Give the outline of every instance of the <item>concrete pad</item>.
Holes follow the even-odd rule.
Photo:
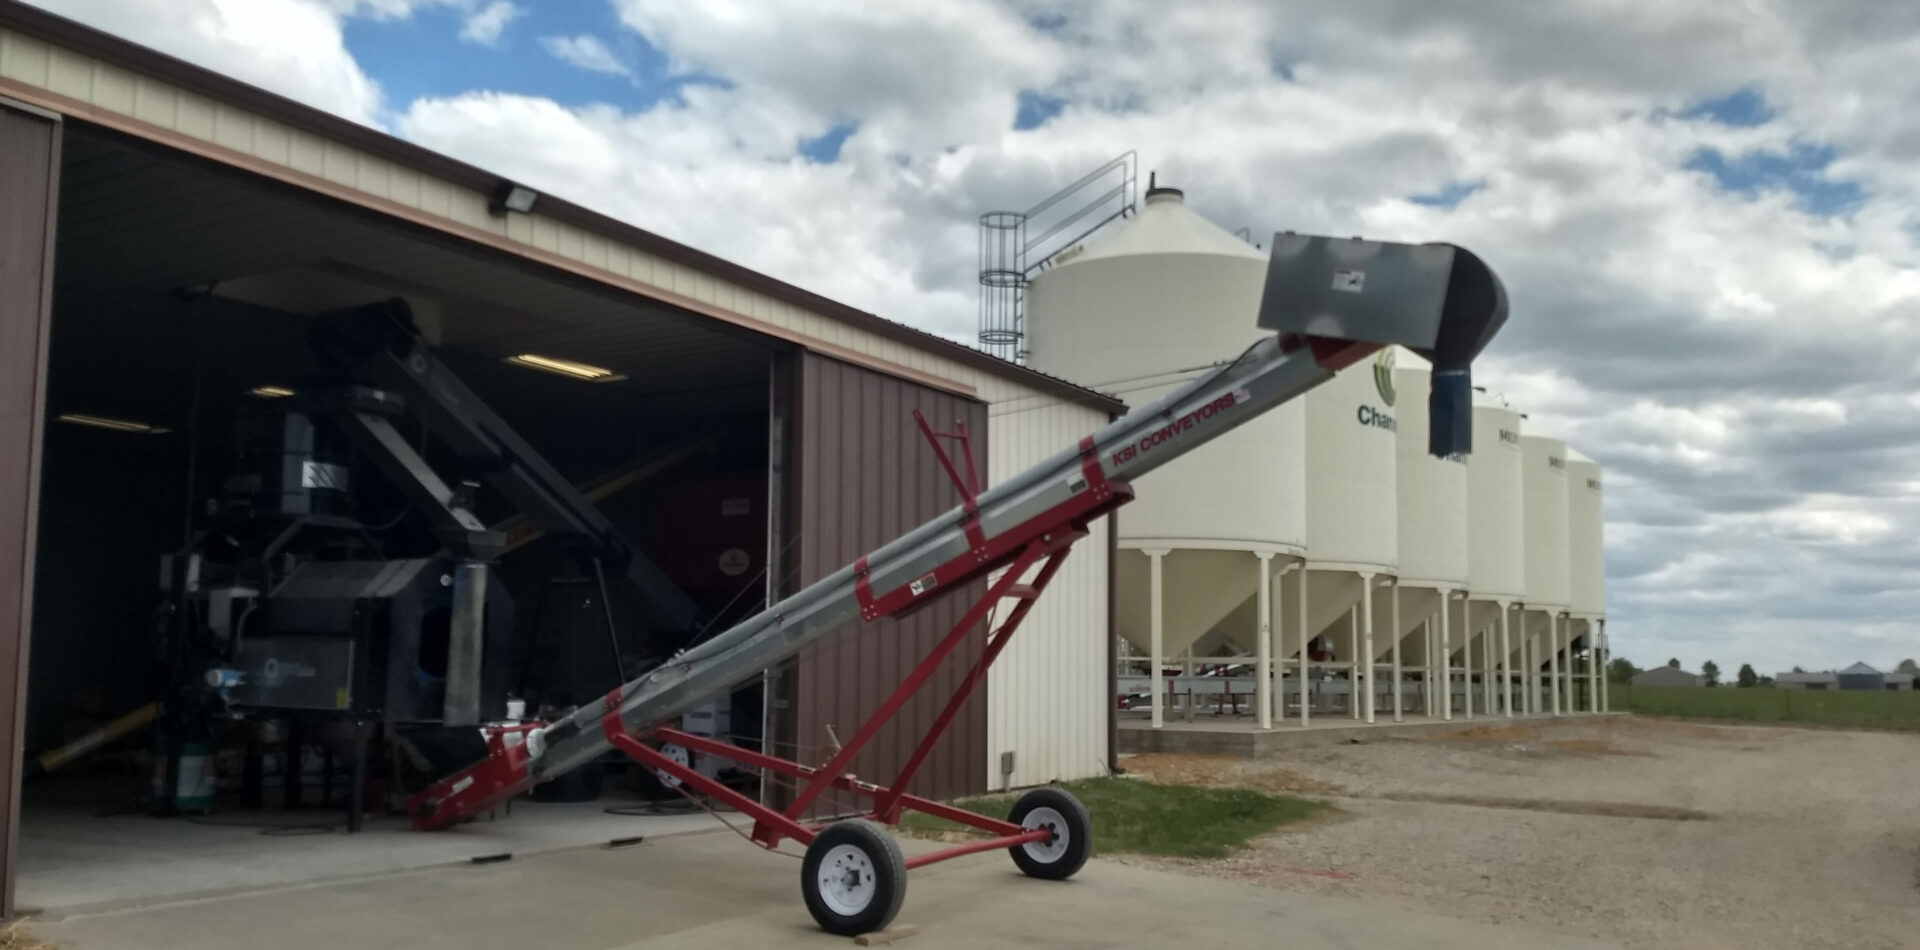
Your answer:
[[[101,814],[98,796],[41,794],[27,802],[21,819],[16,902],[27,913],[58,915],[147,904],[468,862],[474,857],[509,852],[521,856],[603,844],[619,837],[668,835],[713,830],[717,822],[704,812],[635,816],[606,814],[607,807],[635,803],[615,796],[579,803],[515,802],[511,812],[439,832],[415,832],[402,817],[372,817],[359,833],[348,834],[342,826],[300,834],[301,826],[344,822],[344,812],[323,809],[265,812],[224,811],[201,818],[158,818],[142,814]]]
[[[35,933],[69,950],[231,950],[406,946],[410,950],[526,950],[662,950],[806,945],[851,946],[851,940],[819,932],[799,899],[799,860],[761,852],[728,832],[671,838],[626,849],[555,853],[493,865],[448,868],[227,898],[83,916],[32,926]],[[898,924],[913,924],[920,932],[900,945],[935,950],[994,947],[1074,948],[1184,946],[1268,948],[1279,945],[1485,950],[1604,950],[1609,944],[1463,921],[1094,860],[1070,882],[1042,882],[1019,875],[1005,855],[990,852],[914,871]],[[933,847],[909,841],[909,854]]]

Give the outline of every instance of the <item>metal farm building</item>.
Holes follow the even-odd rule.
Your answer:
[[[402,299],[426,344],[564,480],[581,488],[704,614],[722,618],[806,584],[959,501],[914,423],[916,409],[943,431],[963,422],[973,435],[974,462],[988,483],[1029,466],[1115,418],[1122,402],[808,292],[501,177],[20,4],[0,1],[0,457],[0,763],[0,914],[13,911],[16,877],[75,870],[74,840],[21,805],[23,761],[43,770],[41,754],[154,701],[159,678],[201,675],[156,661],[155,618],[179,554],[205,527],[200,515],[251,445],[247,420],[315,375],[299,329],[306,314]],[[1100,774],[1113,762],[1109,540],[1102,520],[919,775],[914,792],[944,796]],[[518,646],[509,685],[532,705],[577,703],[619,683],[612,668],[645,611],[558,554],[504,508],[488,515],[513,538],[495,574],[511,591]],[[734,698],[726,729],[807,760],[847,735],[962,608],[948,605],[828,641]],[[939,690],[901,717],[907,739],[875,745],[858,767],[879,773],[895,767],[938,708]],[[280,761],[324,760],[329,788],[353,747],[318,723]],[[403,500],[370,493],[354,498],[364,522],[386,519]],[[322,465],[290,490],[318,497],[332,486]],[[223,610],[252,595],[224,587],[212,594]],[[110,799],[145,780],[114,778]],[[38,782],[68,782],[71,763]]]

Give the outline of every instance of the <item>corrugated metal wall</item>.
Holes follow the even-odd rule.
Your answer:
[[[975,436],[976,464],[986,471],[987,406],[810,352],[800,357],[794,415],[793,538],[798,587],[811,583],[960,503],[960,498],[911,417],[916,408],[941,430],[962,419]],[[796,747],[778,750],[804,762],[824,762],[832,753],[828,729],[846,741],[985,590],[984,580],[957,591],[906,618],[852,626],[802,653],[791,681],[790,717],[782,739]],[[855,762],[856,773],[884,783],[903,765],[985,642],[984,625]],[[987,698],[977,691],[909,788],[916,794],[940,797],[981,792],[985,786],[978,764],[986,751]]]
[[[1113,703],[1109,682],[1112,635],[1109,593],[1109,540],[1113,518],[1103,518],[1093,525],[1091,536],[1079,543],[1019,631],[989,673],[986,774],[990,787],[1033,785],[1105,774],[1109,765],[1108,728]],[[994,485],[1078,442],[1110,421],[1105,413],[1045,396],[998,403],[991,408],[991,481]],[[1003,777],[1000,755],[1014,752],[1014,772]]]
[[[31,624],[33,559],[50,301],[49,294],[58,167],[59,123],[47,117],[15,109],[0,99],[0,217],[0,460],[0,558],[0,917],[12,916],[21,737],[24,723],[27,644]]]

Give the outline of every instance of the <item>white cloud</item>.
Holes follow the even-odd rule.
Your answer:
[[[779,102],[808,111],[827,124],[841,117],[857,118],[876,147],[923,154],[993,138],[1010,125],[1014,115],[1013,89],[1049,83],[1065,63],[1065,53],[1005,6],[983,0],[916,0],[879,4],[803,4],[747,0],[711,6],[663,0],[613,0],[622,21],[668,55],[676,72],[722,75],[746,97]]]
[[[585,34],[571,37],[550,36],[541,38],[541,45],[554,56],[576,67],[595,72],[625,76],[631,75],[631,68],[624,63],[597,37]]]
[[[1920,214],[1920,133],[1906,115],[1920,95],[1920,6],[1759,0],[1737,5],[1650,0],[1442,5],[1416,0],[1363,4],[1024,0],[870,5],[610,0],[623,25],[663,52],[674,76],[707,79],[643,109],[570,108],[540,97],[473,92],[401,105],[394,125],[403,135],[781,278],[955,339],[969,338],[977,308],[975,221],[982,210],[1024,207],[1128,148],[1221,226],[1459,241],[1492,261],[1511,290],[1515,316],[1476,375],[1530,413],[1529,428],[1562,436],[1606,467],[1612,637],[1623,653],[1645,664],[1671,656],[1772,670],[1898,660],[1874,651],[1920,641],[1920,549],[1920,401]],[[262,0],[237,13],[238,0],[188,0],[180,14],[137,3],[49,5],[97,10],[101,24],[334,110],[377,111],[378,93],[339,44],[339,17],[402,18],[428,0]],[[1827,178],[1857,181],[1865,201],[1847,215],[1810,214],[1791,190],[1730,193],[1687,163],[1702,148],[1740,155],[1831,148]],[[1772,121],[1739,128],[1681,114],[1690,105],[1746,88],[1765,96]],[[587,36],[542,41],[574,66],[631,76],[608,42]],[[1060,97],[1064,108],[1038,130],[1012,129],[1022,91]],[[814,164],[796,156],[799,142],[852,123],[838,163]],[[1407,200],[1468,181],[1484,186],[1452,210]]]
[[[525,10],[506,0],[496,0],[467,15],[460,34],[461,41],[491,46],[498,43],[506,27],[515,19],[525,15]]]
[[[164,4],[130,0],[33,0],[35,5],[93,27],[115,33],[187,61],[206,65],[233,77],[348,118],[373,125],[382,103],[379,88],[358,66],[345,47],[337,8],[308,0],[177,0]]]

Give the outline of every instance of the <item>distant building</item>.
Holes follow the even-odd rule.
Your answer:
[[[1886,675],[1863,662],[1858,662],[1838,672],[1838,688],[1844,690],[1880,690],[1885,689]]]
[[[1790,672],[1780,673],[1775,676],[1775,688],[1792,689],[1830,690],[1838,688],[1839,681],[1838,674],[1831,671],[1809,673],[1803,672]]]
[[[1857,663],[1839,672],[1840,689],[1878,690],[1911,691],[1915,685],[1913,676],[1900,673],[1883,673],[1864,663]]]
[[[1886,690],[1909,691],[1914,689],[1914,677],[1903,674],[1887,674],[1861,662],[1836,672],[1828,671],[1813,673],[1795,672],[1776,674],[1775,687],[1790,689],[1865,690],[1874,691]]]
[[[1702,675],[1671,667],[1661,666],[1641,671],[1632,676],[1630,683],[1634,686],[1703,687],[1706,679]]]

